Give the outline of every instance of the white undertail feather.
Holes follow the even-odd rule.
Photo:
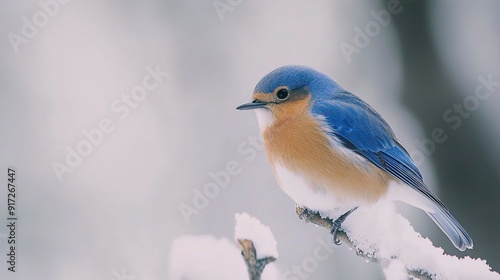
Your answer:
[[[427,212],[436,212],[435,207],[431,201],[414,189],[402,183],[395,181],[393,181],[389,184],[389,188],[385,198],[392,201],[400,201],[413,206],[421,209]]]
[[[408,186],[394,181],[390,185],[386,197],[386,199],[394,201],[395,200],[401,201],[413,206],[421,209],[427,213],[428,215],[448,237],[455,247],[462,251],[468,248],[472,248],[473,244],[472,240],[465,230],[447,210],[442,208],[430,200],[430,199]]]

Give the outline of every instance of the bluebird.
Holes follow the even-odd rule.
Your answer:
[[[263,136],[266,151],[271,166],[281,189],[299,205],[312,211],[323,212],[341,209],[350,209],[335,220],[332,232],[334,239],[343,221],[359,207],[373,204],[383,199],[398,200],[424,210],[460,251],[474,247],[471,237],[450,213],[447,208],[427,187],[419,170],[409,154],[398,140],[392,129],[379,113],[358,97],[345,90],[326,75],[308,67],[291,65],[281,67],[264,76],[255,87],[253,94],[253,101],[239,106],[238,110],[255,110],[260,130]]]

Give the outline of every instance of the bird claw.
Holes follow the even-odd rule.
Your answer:
[[[339,246],[340,245],[342,244],[342,241],[338,239],[335,237],[334,236],[334,241],[333,239],[334,244]]]
[[[343,244],[342,243],[342,241],[338,239],[337,235],[339,230],[340,230],[342,224],[348,216],[358,208],[359,207],[355,207],[343,214],[334,221],[332,227],[331,233],[333,236],[333,240],[334,244],[339,245]]]
[[[333,227],[330,233],[333,235],[333,241],[335,245],[341,245],[342,243],[342,242],[338,237],[337,235],[340,228],[340,224],[337,223],[337,220],[336,220],[333,225]]]
[[[337,236],[342,224],[349,215],[359,207],[356,207],[339,216],[334,222],[333,220],[332,228],[330,232],[333,236],[333,240],[334,244],[338,245],[342,245],[342,241]],[[306,223],[310,222],[313,216],[318,214],[318,212],[312,210],[306,207],[298,206],[296,206],[296,212],[300,219],[304,221]]]

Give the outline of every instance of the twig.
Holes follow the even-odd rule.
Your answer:
[[[261,275],[266,265],[276,260],[276,257],[268,257],[261,259],[257,259],[256,250],[252,241],[247,239],[238,239],[239,244],[242,248],[242,254],[246,263],[249,275],[251,280],[261,280]]]
[[[325,218],[321,216],[318,212],[315,212],[303,207],[296,207],[296,212],[300,219],[307,223],[310,222],[314,224],[325,228],[331,231],[333,228],[333,220],[329,218]],[[370,261],[374,263],[389,262],[390,260],[385,259],[381,259],[365,252],[356,247],[356,246],[350,239],[346,232],[341,229],[337,232],[337,238],[356,252],[356,254],[366,260]],[[425,280],[431,280],[435,279],[435,276],[430,274],[427,272],[419,270],[411,270],[407,269],[408,275],[412,276],[418,279]]]

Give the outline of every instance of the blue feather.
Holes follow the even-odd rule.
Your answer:
[[[335,93],[327,102],[315,102],[311,108],[311,113],[323,119],[331,129],[331,133],[342,142],[345,147],[364,157],[375,165],[414,189],[431,201],[436,208],[436,212],[426,212],[446,234],[458,249],[472,248],[472,240],[465,230],[450,213],[446,207],[437,197],[433,195],[423,181],[423,177],[408,153],[398,141],[393,131],[377,112],[367,104],[357,97],[345,91]]]
[[[420,172],[409,155],[396,138],[395,134],[389,126],[376,111],[363,101],[357,97],[345,91],[333,95],[327,102],[315,102],[311,108],[311,114],[318,116],[323,116],[327,124],[332,130],[333,135],[342,141],[345,147],[351,149],[394,177],[417,189],[428,197],[430,193],[423,182],[423,178]],[[437,202],[438,200],[432,196],[431,199]],[[443,206],[442,203],[437,203]]]

